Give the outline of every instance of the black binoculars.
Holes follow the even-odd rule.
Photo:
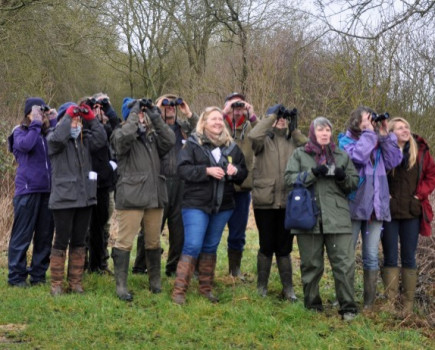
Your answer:
[[[169,106],[174,107],[178,106],[184,103],[182,98],[180,97],[179,97],[174,100],[171,100],[166,98],[162,100],[162,106],[167,107]]]
[[[151,108],[153,107],[153,103],[152,99],[144,98],[143,98],[139,100],[140,106],[142,108]]]
[[[278,110],[277,115],[277,119],[281,119],[281,118],[285,119],[290,120],[297,116],[298,111],[296,110],[298,109],[294,108],[291,110],[287,109],[283,106],[281,106]]]
[[[97,106],[104,107],[102,106],[106,106],[109,104],[109,100],[108,98],[104,98],[100,100],[98,100],[94,98],[88,98],[85,103],[87,105],[93,109]]]
[[[40,106],[40,110],[44,113],[44,112],[48,112],[50,109],[50,107],[46,105],[42,106]]]
[[[374,121],[376,123],[381,122],[389,118],[390,117],[388,112],[386,112],[383,114],[377,114],[373,112],[371,115],[372,121]]]
[[[241,108],[245,107],[245,103],[241,101],[237,101],[233,103],[232,102],[231,106],[233,109],[236,108]]]

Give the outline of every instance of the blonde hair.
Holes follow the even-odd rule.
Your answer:
[[[205,125],[207,120],[211,113],[215,112],[215,111],[219,112],[222,116],[223,118],[223,112],[220,108],[215,106],[211,106],[206,108],[205,109],[201,114],[198,121],[196,128],[196,133],[200,136],[205,135]],[[233,140],[225,124],[222,132],[218,139],[219,140],[210,140],[213,142],[217,141],[218,144],[221,145],[229,146],[230,144]],[[201,136],[199,142],[202,146],[202,143]]]
[[[409,144],[410,144],[409,153],[408,170],[412,168],[415,164],[417,160],[418,151],[418,147],[417,143],[411,133]],[[395,125],[399,122],[403,123],[409,128],[410,132],[411,132],[411,127],[408,121],[405,119],[401,117],[395,117],[388,121],[388,131],[390,132],[394,132]]]

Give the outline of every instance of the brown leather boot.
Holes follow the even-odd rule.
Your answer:
[[[181,256],[177,265],[176,276],[173,293],[172,294],[172,298],[173,302],[179,305],[185,304],[186,294],[189,284],[195,268],[196,263],[196,259],[194,257],[186,255],[181,255]]]
[[[213,303],[218,302],[218,298],[212,294],[212,287],[213,283],[216,264],[216,254],[201,253],[199,257],[199,267],[198,265],[199,273],[199,292]]]
[[[54,296],[62,295],[63,291],[62,287],[64,276],[65,263],[66,253],[64,250],[53,249],[51,251],[50,261],[51,281],[51,294]]]
[[[86,252],[86,247],[73,247],[75,248],[70,248],[69,252],[68,271],[68,278],[69,290],[74,293],[78,293],[80,294],[84,292],[82,285],[82,279],[84,268]]]

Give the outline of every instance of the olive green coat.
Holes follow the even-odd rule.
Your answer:
[[[248,136],[252,143],[252,147],[255,155],[253,173],[253,186],[252,195],[254,208],[259,209],[274,209],[285,208],[287,195],[288,191],[284,181],[284,176],[285,168],[289,158],[296,148],[306,142],[307,138],[298,130],[293,131],[292,136],[287,139],[288,129],[278,129],[272,127],[276,120],[276,115],[271,115],[262,119],[253,129]]]
[[[343,181],[336,181],[334,177],[317,177],[312,173],[311,169],[317,166],[314,155],[308,154],[303,147],[297,148],[290,159],[289,159],[285,173],[285,181],[290,191],[299,173],[307,171],[308,175],[305,182],[307,186],[314,185],[316,201],[320,211],[316,226],[310,231],[292,229],[292,234],[320,233],[320,221],[322,222],[324,234],[349,234],[352,232],[350,214],[347,195],[358,187],[359,177],[352,162],[346,152],[336,148],[333,154],[335,159],[336,167],[343,167],[347,176]]]

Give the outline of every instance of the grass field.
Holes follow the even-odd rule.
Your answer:
[[[0,349],[120,349],[397,349],[434,349],[433,330],[416,327],[417,322],[405,322],[389,313],[379,312],[369,315],[360,315],[351,323],[343,322],[331,302],[334,298],[334,286],[330,269],[327,263],[321,286],[321,291],[326,310],[320,314],[305,310],[301,301],[293,304],[280,300],[279,295],[281,289],[276,264],[272,266],[268,298],[257,297],[255,276],[258,239],[256,231],[252,229],[247,234],[247,242],[242,268],[248,275],[248,281],[244,283],[229,277],[227,273],[226,232],[219,249],[217,273],[215,290],[220,299],[220,304],[213,305],[199,295],[197,280],[193,281],[187,295],[187,304],[183,307],[172,304],[170,296],[174,279],[162,275],[163,292],[157,296],[149,293],[147,276],[129,275],[129,287],[134,293],[134,301],[130,303],[121,302],[116,298],[114,277],[86,274],[84,279],[85,295],[66,295],[56,298],[50,297],[48,285],[22,289],[7,287],[6,253],[0,257]],[[297,245],[293,254],[294,282],[297,296],[302,300],[302,295]],[[357,302],[362,303],[362,275],[359,267],[355,286]],[[167,236],[162,238],[166,258]],[[379,281],[379,291],[383,289]]]

